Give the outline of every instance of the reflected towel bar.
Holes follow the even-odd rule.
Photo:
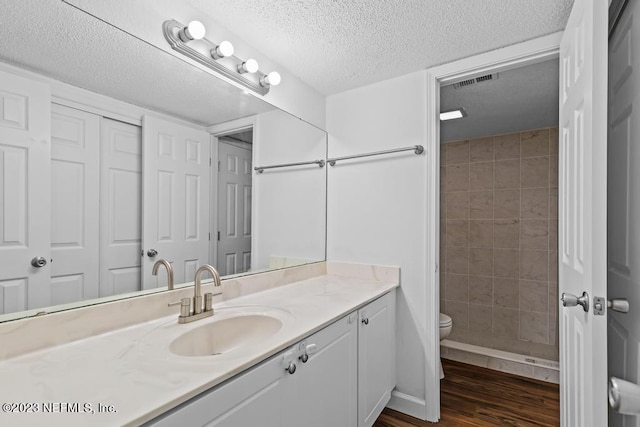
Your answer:
[[[327,159],[327,161],[331,166],[335,165],[337,161],[364,157],[381,155],[400,152],[407,151],[413,151],[417,155],[424,153],[424,147],[421,145],[416,145],[414,146],[408,147],[367,153],[355,155],[339,157]]]
[[[294,163],[282,164],[267,166],[257,166],[253,168],[259,173],[262,173],[265,169],[269,169],[286,167],[290,167],[303,165],[316,164],[321,168],[325,166],[325,161],[323,160],[317,160],[313,161]]]

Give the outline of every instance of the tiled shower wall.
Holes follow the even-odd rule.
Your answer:
[[[441,145],[441,264],[440,287],[441,311],[453,317],[453,329],[449,339],[490,348],[558,360],[557,292],[558,272],[557,266],[558,128],[554,127],[468,140],[449,142]]]

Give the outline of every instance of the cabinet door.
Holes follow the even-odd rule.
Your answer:
[[[271,359],[226,383],[196,397],[146,425],[171,427],[180,426],[242,427],[247,426],[274,427],[281,427],[283,423],[281,416],[282,391],[286,374],[282,362],[282,356],[276,356]]]
[[[313,427],[337,426],[344,427],[357,426],[357,312],[345,317],[306,339],[297,346],[299,357],[296,362],[297,368],[295,375],[287,375],[287,384],[283,404],[283,426],[292,427],[302,426]],[[308,360],[303,356],[308,353]]]
[[[396,349],[395,334],[395,291],[393,291],[371,303],[359,311],[358,350],[358,426],[371,427],[390,399],[391,391],[395,386],[396,377],[395,354]]]

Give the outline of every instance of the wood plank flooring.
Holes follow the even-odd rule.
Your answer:
[[[441,418],[439,424],[434,424],[413,418],[387,408],[374,424],[374,427],[394,427],[461,426],[559,426],[559,389],[557,385],[456,362],[442,359],[446,377],[441,381]]]

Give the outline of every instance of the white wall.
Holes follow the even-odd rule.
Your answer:
[[[326,195],[326,166],[322,168],[316,165],[306,165],[287,168],[268,169],[261,173],[253,173],[253,193],[252,268],[262,268],[284,266],[280,263],[273,264],[274,258],[279,258],[282,263],[285,257],[289,262],[298,260],[319,261],[325,259]],[[326,132],[279,110],[274,110],[257,116],[254,132],[254,166],[267,166],[286,163],[294,163],[326,159]]]
[[[426,417],[425,396],[440,390],[425,390],[425,378],[436,375],[437,360],[425,361],[425,354],[432,354],[438,342],[429,331],[435,326],[426,324],[433,308],[427,307],[426,245],[427,239],[427,191],[428,153],[416,156],[412,151],[398,154],[341,162],[328,169],[328,260],[335,260],[401,266],[401,287],[397,301],[397,387],[391,402],[392,407],[422,418]],[[327,97],[327,129],[329,133],[329,157],[353,154],[423,144],[426,138],[426,74],[422,71]]]

